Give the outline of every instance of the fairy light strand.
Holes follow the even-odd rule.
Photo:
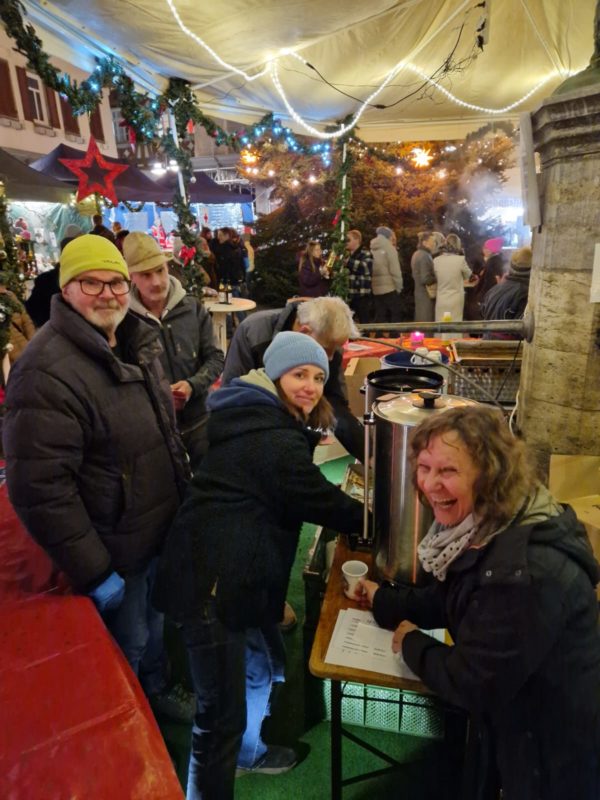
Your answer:
[[[283,102],[289,114],[300,126],[314,137],[324,140],[330,140],[339,138],[355,127],[365,111],[400,71],[406,69],[417,75],[434,89],[459,106],[471,110],[490,115],[501,115],[511,111],[525,102],[551,80],[557,77],[565,77],[562,71],[554,71],[543,78],[519,99],[501,108],[489,108],[463,101],[432,78],[420,68],[412,63],[401,60],[393,67],[382,82],[361,105],[348,123],[331,132],[323,132],[308,123],[292,105],[287,96],[280,80],[278,66],[279,56],[269,60],[261,71],[251,76],[223,60],[208,44],[184,25],[172,0],[166,0],[173,16],[182,31],[210,54],[224,68],[241,76],[249,82],[269,74],[276,90]],[[296,59],[306,66],[310,66],[306,59],[287,47],[280,51],[280,56],[288,56]]]

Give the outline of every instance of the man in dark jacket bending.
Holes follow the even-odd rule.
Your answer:
[[[167,690],[163,666],[163,619],[148,603],[159,551],[183,494],[186,478],[185,454],[175,426],[172,399],[159,362],[161,350],[157,331],[128,313],[130,284],[126,263],[117,248],[103,236],[82,235],[67,245],[60,255],[60,293],[52,298],[50,319],[40,330],[11,373],[7,389],[3,440],[10,500],[27,530],[69,578],[75,589],[91,598],[158,711],[182,719],[194,714],[189,697]]]
[[[297,331],[311,336],[326,350],[330,364],[330,374],[323,393],[332,405],[336,419],[335,435],[350,454],[362,461],[364,450],[364,428],[353,415],[348,405],[345,381],[343,376],[341,347],[348,339],[359,337],[350,308],[338,297],[320,297],[302,303],[292,302],[282,309],[263,311],[250,314],[238,327],[228,349],[222,380],[223,386],[238,377],[263,366],[263,355],[275,335],[281,331]]]
[[[176,409],[179,428],[193,467],[198,465],[208,446],[206,431],[207,420],[206,399],[209,387],[222,372],[225,357],[216,344],[210,315],[197,299],[186,294],[180,282],[168,273],[166,257],[153,237],[142,232],[132,232],[124,239],[123,250],[133,284],[131,294],[131,311],[143,318],[159,330],[163,351],[161,361],[164,371],[170,382]]]

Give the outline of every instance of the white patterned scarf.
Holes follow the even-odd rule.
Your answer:
[[[478,548],[485,546],[497,535],[514,523],[518,519],[518,525],[532,524],[562,513],[562,508],[543,485],[539,485],[531,496],[523,499],[523,503],[515,516],[495,530],[480,531],[480,521],[471,513],[455,527],[445,527],[434,521],[429,530],[417,548],[418,556],[424,570],[432,573],[439,581],[445,581],[448,566],[458,558],[472,545]]]
[[[434,521],[428,532],[418,546],[417,550],[420,562],[426,572],[431,572],[440,582],[445,580],[448,566],[455,560],[470,546],[478,530],[478,523],[471,513],[455,527],[444,527]]]

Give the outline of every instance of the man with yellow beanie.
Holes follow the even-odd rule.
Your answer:
[[[17,513],[28,530],[70,580],[75,590],[90,597],[137,675],[156,710],[178,719],[191,718],[194,709],[189,697],[166,689],[163,664],[162,618],[149,603],[157,558],[186,485],[187,471],[182,444],[176,430],[171,395],[158,360],[161,350],[156,331],[128,312],[130,283],[126,262],[114,244],[101,236],[83,235],[68,243],[61,253],[59,277],[60,294],[53,295],[49,322],[42,326],[13,369],[7,387],[3,439],[9,497]]]

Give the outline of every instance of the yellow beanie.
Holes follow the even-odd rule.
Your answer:
[[[59,284],[61,288],[80,274],[93,270],[114,271],[129,279],[129,275],[126,262],[116,246],[106,238],[100,235],[86,234],[78,237],[67,244],[63,249],[60,256]]]

